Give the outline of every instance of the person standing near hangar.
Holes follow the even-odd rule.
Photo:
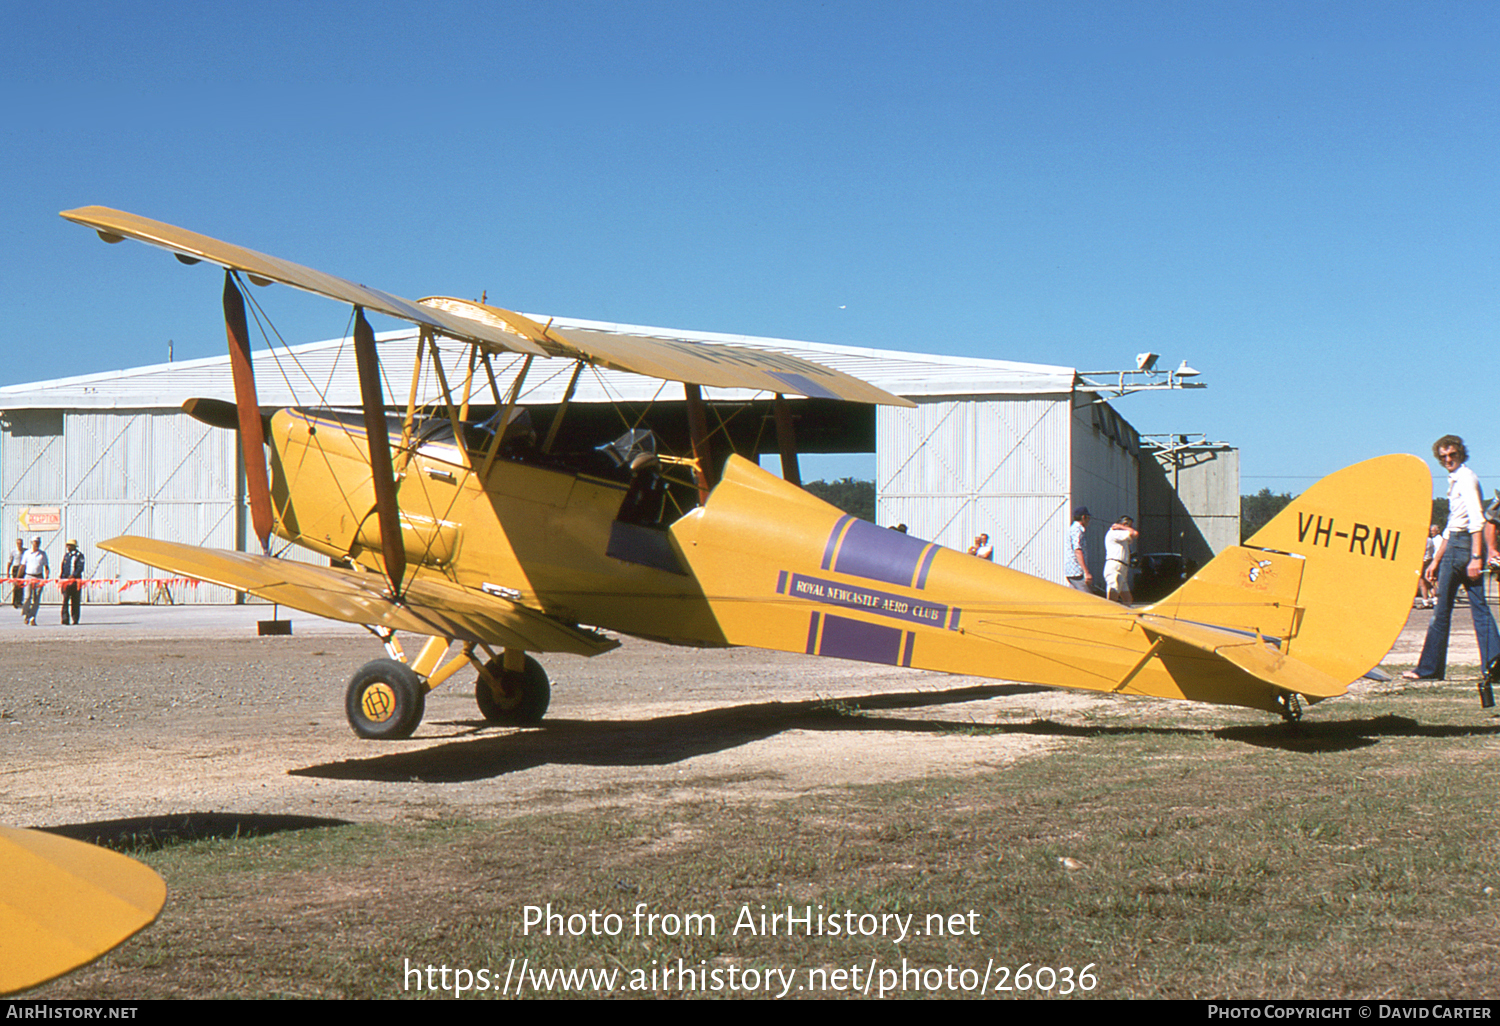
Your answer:
[[[66,551],[62,561],[59,576],[59,582],[62,596],[61,613],[61,625],[77,625],[79,621],[81,601],[81,579],[84,575],[85,563],[83,555],[78,549],[76,539],[69,539],[66,544]]]
[[[1130,587],[1130,570],[1132,549],[1139,536],[1138,530],[1134,528],[1132,517],[1122,514],[1107,532],[1105,541],[1106,553],[1105,577],[1108,599],[1130,606],[1133,598]]]
[[[40,603],[41,593],[50,572],[50,566],[47,555],[41,548],[39,536],[33,538],[32,547],[25,555],[23,564],[26,578],[26,594],[22,610],[24,624],[36,626],[36,613]]]
[[[24,566],[26,553],[24,540],[18,536],[16,540],[16,550],[10,553],[6,568],[6,577],[11,580],[13,588],[13,606],[18,610],[22,608],[25,588],[25,571]]]
[[[1073,510],[1073,519],[1068,532],[1068,549],[1064,571],[1068,584],[1076,589],[1089,592],[1093,592],[1093,576],[1088,568],[1084,548],[1084,541],[1090,514],[1087,507],[1079,506]]]

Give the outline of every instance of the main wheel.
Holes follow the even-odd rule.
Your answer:
[[[374,739],[397,739],[409,737],[421,721],[425,706],[425,689],[418,675],[406,664],[390,659],[378,659],[364,665],[351,678],[346,694],[346,714],[352,728],[359,737]]]
[[[534,658],[526,656],[524,670],[520,672],[506,672],[503,667],[503,657],[495,657],[486,664],[486,672],[500,679],[505,695],[497,700],[483,675],[476,682],[476,699],[481,713],[488,722],[506,725],[528,725],[540,722],[544,716],[550,701],[550,685],[544,669]]]

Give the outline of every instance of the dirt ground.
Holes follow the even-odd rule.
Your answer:
[[[1063,723],[1121,717],[1147,721],[1168,704],[1180,716],[1182,704],[1105,696],[753,650],[691,651],[634,641],[599,658],[547,657],[554,695],[545,726],[525,730],[487,726],[478,716],[468,672],[429,696],[424,723],[409,741],[371,743],[351,734],[343,713],[345,682],[356,667],[382,654],[378,642],[359,629],[299,617],[292,637],[256,638],[254,609],[92,607],[78,628],[0,626],[6,672],[0,679],[0,733],[6,755],[0,774],[0,822],[16,825],[68,826],[213,813],[366,822],[410,821],[455,815],[484,818],[632,800],[667,803],[712,795],[757,800],[858,783],[979,772],[1068,743],[1067,737],[968,733],[963,728],[1002,719],[1046,718]],[[1415,612],[1387,662],[1414,663],[1430,613]],[[1457,663],[1478,661],[1466,614],[1460,610],[1451,658]],[[1194,712],[1208,724],[1256,714],[1202,705]],[[856,700],[867,714],[859,717],[832,715]]]

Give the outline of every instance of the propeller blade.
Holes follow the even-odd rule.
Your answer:
[[[400,597],[406,559],[400,526],[388,429],[374,335],[361,307],[355,307],[354,345],[383,553],[387,576],[391,583],[392,595]]]
[[[244,300],[230,272],[226,271],[223,304],[245,472],[251,508],[252,526],[264,552],[268,553],[273,519],[265,456],[263,426],[254,379],[249,344],[249,338]]]

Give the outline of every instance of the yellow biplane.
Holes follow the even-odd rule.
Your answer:
[[[1428,470],[1415,456],[1386,456],[1338,472],[1305,492],[1246,545],[1228,549],[1162,603],[1135,610],[853,518],[738,455],[717,469],[708,457],[702,386],[752,389],[775,395],[783,452],[793,451],[783,396],[911,405],[851,376],[785,354],[552,327],[482,303],[438,297],[415,302],[136,215],[91,206],[62,213],[113,243],[132,238],[225,269],[224,306],[237,402],[189,401],[190,414],[240,431],[254,528],[265,554],[203,549],[168,541],[122,536],[100,546],[120,555],[324,617],[366,625],[384,640],[388,655],[357,670],[348,686],[346,711],[356,734],[374,738],[409,737],[422,718],[426,693],[468,665],[476,668],[478,709],[492,723],[535,724],[549,704],[549,680],[531,653],[599,654],[617,646],[602,630],[688,646],[749,646],[1089,690],[1239,705],[1298,717],[1302,701],[1334,697],[1383,658],[1406,619],[1422,552],[1430,488]],[[243,282],[281,283],[350,304],[362,409],[284,408],[263,417],[250,368]],[[573,360],[573,380],[589,364],[684,383],[691,445],[681,457],[661,453],[643,428],[577,451],[557,444],[567,398],[541,434],[517,400],[533,359]],[[417,364],[406,405],[387,406],[367,309],[418,324]],[[330,557],[326,568],[270,556],[271,535]],[[416,384],[428,357],[441,387],[441,401],[419,409]],[[467,375],[450,383],[437,349],[467,346]],[[508,353],[521,365],[503,396],[489,360]],[[396,632],[429,638],[409,660]],[[474,382],[488,376],[493,404],[476,403]]]

